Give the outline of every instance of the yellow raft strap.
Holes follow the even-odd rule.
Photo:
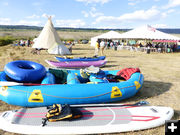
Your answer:
[[[28,102],[38,102],[43,103],[43,97],[41,93],[41,90],[34,90],[28,99]]]

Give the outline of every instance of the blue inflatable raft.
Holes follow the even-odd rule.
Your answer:
[[[49,106],[55,104],[80,104],[101,103],[119,101],[133,96],[141,89],[144,79],[143,75],[139,72],[133,73],[128,80],[121,80],[123,79],[116,74],[120,71],[118,70],[108,71],[104,71],[97,68],[94,72],[86,70],[67,70],[51,69],[47,69],[44,75],[41,74],[42,78],[36,81],[36,83],[28,81],[21,82],[17,81],[13,78],[13,79],[7,75],[8,70],[0,72],[0,79],[1,83],[0,90],[0,100],[1,100],[9,104],[26,107],[32,107]],[[12,82],[16,82],[13,86],[8,84]],[[34,74],[34,76],[39,76],[39,74]]]

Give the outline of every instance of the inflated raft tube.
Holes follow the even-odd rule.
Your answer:
[[[13,61],[8,63],[7,65],[6,63],[4,70],[7,75],[11,78],[17,81],[22,82],[35,82],[43,78],[46,74],[46,70],[44,66],[38,63],[30,61],[22,60],[16,60],[18,61]]]
[[[4,71],[0,73],[0,81],[9,81],[5,72]]]
[[[47,72],[45,76],[41,82],[41,84],[55,84],[56,82],[55,80],[55,76],[51,73]]]
[[[80,82],[76,74],[74,73],[69,73],[67,76],[67,84],[80,84]]]

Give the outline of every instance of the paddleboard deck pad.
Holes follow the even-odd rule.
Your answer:
[[[166,120],[170,120],[174,113],[173,109],[169,107],[149,106],[124,106],[104,107],[83,107],[75,108],[82,112],[82,117],[78,119],[70,120],[66,120],[54,122],[47,122],[45,126],[42,126],[42,120],[45,116],[48,110],[47,107],[31,108],[22,108],[18,110],[8,111],[1,113],[0,118],[0,128],[3,130],[16,133],[27,134],[85,134],[108,133],[113,133],[140,130],[156,127],[164,124]]]

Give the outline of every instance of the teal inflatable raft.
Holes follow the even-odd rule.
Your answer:
[[[126,72],[122,72],[118,70],[108,71],[104,71],[97,68],[92,70],[88,70],[91,68],[80,70],[67,70],[51,69],[41,70],[45,73],[40,73],[42,78],[34,82],[26,81],[18,81],[11,77],[7,76],[9,69],[5,67],[4,71],[0,72],[0,81],[1,79],[0,88],[0,100],[1,100],[9,104],[26,107],[32,107],[49,106],[55,104],[80,104],[101,103],[119,101],[133,96],[141,89],[143,82],[144,78],[142,73],[138,72],[131,73],[127,79]],[[28,66],[17,66],[24,70],[34,70],[34,67],[32,65],[32,69]],[[37,75],[39,74],[37,72],[33,77]]]

